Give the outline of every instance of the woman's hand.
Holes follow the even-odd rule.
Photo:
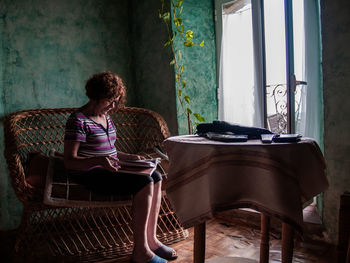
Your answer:
[[[128,159],[131,160],[140,160],[144,159],[144,157],[139,155],[133,154],[129,154]]]
[[[144,157],[139,155],[126,153],[118,151],[118,156],[120,159],[121,160],[140,160],[145,159]]]
[[[100,159],[98,161],[101,166],[106,169],[113,172],[117,172],[119,170],[120,166],[118,164],[119,159],[111,156],[104,156],[102,157],[96,157]]]
[[[80,141],[65,141],[64,148],[64,164],[67,169],[75,170],[86,171],[97,166],[101,166],[106,169],[113,172],[117,172],[120,167],[118,164],[119,160],[118,158],[110,156],[104,156],[86,157],[78,156],[78,150],[80,145]]]

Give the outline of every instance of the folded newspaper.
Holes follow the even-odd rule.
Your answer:
[[[121,160],[117,163],[120,167],[118,171],[118,173],[129,173],[133,174],[150,175],[156,170],[158,163],[160,163],[161,159],[162,158],[150,158],[152,159],[134,160]]]

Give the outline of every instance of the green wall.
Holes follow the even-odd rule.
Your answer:
[[[127,13],[121,10],[128,10],[128,0],[116,1],[112,0],[94,1],[77,0],[73,1],[65,0],[34,0],[30,1],[24,0],[6,1],[1,4],[3,82],[5,111],[36,107],[48,107],[73,106],[84,102],[83,89],[84,82],[92,73],[106,69],[117,72],[124,78],[126,84],[130,84],[130,54],[127,22],[128,18]]]
[[[131,55],[128,20],[128,11],[129,1],[125,0],[73,0],[15,0],[1,0],[0,9],[0,95],[0,160],[1,164],[0,177],[0,229],[16,228],[20,220],[21,206],[14,194],[10,184],[3,154],[4,147],[3,136],[3,117],[8,113],[24,109],[51,107],[64,107],[79,106],[87,101],[84,92],[84,82],[91,74],[104,70],[109,70],[120,74],[128,87],[129,104],[135,104],[134,90],[131,70]]]
[[[214,8],[214,4],[212,0],[187,0],[183,2],[183,11],[182,15],[184,27],[184,31],[191,30],[194,32],[194,42],[199,43],[204,40],[204,47],[195,47],[185,48],[182,40],[177,40],[175,44],[176,50],[182,49],[184,65],[184,78],[187,83],[187,93],[191,99],[191,108],[193,112],[199,112],[205,119],[207,123],[217,119],[217,94],[216,71],[216,58]],[[179,134],[188,134],[187,117],[183,112],[179,103],[177,103],[178,120],[179,130]]]
[[[169,64],[171,55],[169,49],[163,46],[167,38],[167,33],[166,28],[158,17],[158,10],[161,6],[160,0],[153,0],[141,1],[133,0],[130,15],[132,19],[131,28],[132,26],[132,50],[133,76],[135,84],[135,88],[138,105],[140,107],[151,109],[161,114],[167,122],[169,128],[172,135],[176,135],[178,131],[177,120],[176,107],[175,84],[172,80],[174,79],[174,73],[173,69]]]

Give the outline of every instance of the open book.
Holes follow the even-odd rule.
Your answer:
[[[149,176],[156,170],[157,166],[161,159],[159,158],[150,158],[152,159],[138,160],[127,160],[119,161],[118,164],[120,167],[118,171],[118,172],[123,173],[139,174],[143,175],[147,175]]]

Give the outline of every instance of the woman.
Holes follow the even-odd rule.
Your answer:
[[[64,162],[66,167],[77,181],[96,193],[111,194],[133,194],[133,200],[132,210],[133,220],[134,245],[132,257],[132,262],[141,263],[147,262],[154,263],[163,263],[177,258],[176,251],[162,244],[156,237],[156,229],[161,200],[161,175],[156,171],[150,176],[116,173],[120,167],[118,164],[119,160],[134,159],[141,159],[142,157],[137,155],[124,153],[116,150],[114,145],[116,138],[116,129],[108,113],[111,109],[125,105],[126,89],[120,77],[110,72],[103,72],[94,75],[88,80],[85,87],[86,94],[89,99],[88,103],[72,113],[67,121],[64,141]]]

